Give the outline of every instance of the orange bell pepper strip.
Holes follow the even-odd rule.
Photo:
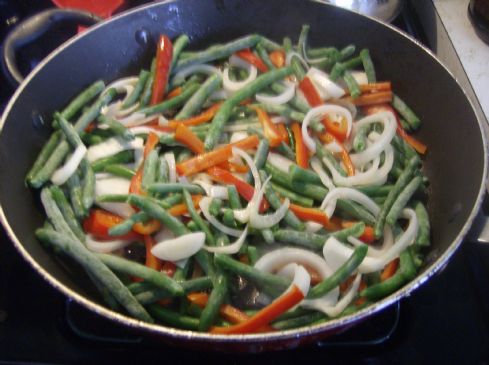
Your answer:
[[[289,290],[276,299],[270,304],[245,321],[228,327],[212,327],[210,331],[211,333],[220,334],[239,334],[252,333],[256,332],[261,328],[269,323],[288,310],[293,307],[304,299],[304,295],[300,289],[294,284]]]
[[[169,261],[163,261],[162,267],[161,267],[160,271],[172,278],[177,268],[175,264],[173,262]],[[164,304],[168,304],[168,300],[166,300],[166,301],[162,303],[160,302],[158,303]]]
[[[391,83],[390,81],[386,81],[384,82],[379,82],[375,83],[363,84],[359,85],[359,86],[361,93],[375,93],[383,91],[390,91],[391,89]]]
[[[375,105],[375,104],[391,102],[393,95],[392,91],[379,91],[381,92],[366,93],[359,96],[353,99],[349,97],[342,98],[342,100],[346,100],[352,103],[357,106],[362,106]]]
[[[215,115],[222,104],[222,102],[218,102],[210,107],[200,114],[190,118],[182,120],[169,120],[168,126],[172,128],[176,128],[179,124],[183,124],[187,126],[196,126],[207,122],[211,120]]]
[[[239,195],[243,197],[246,201],[251,201],[254,193],[254,187],[246,182],[238,178],[228,171],[218,167],[213,167],[209,169],[208,168],[207,172],[210,178],[222,184],[234,185]],[[270,204],[265,200],[267,199],[262,199],[259,209],[261,213],[267,210]]]
[[[399,264],[399,258],[396,258],[387,264],[384,268],[380,276],[380,281],[382,282],[388,279],[394,275],[398,268]]]
[[[285,125],[282,123],[278,123],[280,124],[276,124],[277,129],[279,133],[281,136],[282,141],[290,145],[289,136],[286,129]]]
[[[201,154],[205,152],[205,148],[204,144],[188,127],[183,124],[179,124],[175,131],[175,140],[187,146],[190,150],[196,154]]]
[[[152,91],[150,102],[151,105],[153,105],[161,102],[163,99],[169,75],[170,68],[172,60],[173,52],[173,46],[171,40],[165,35],[161,35],[157,45],[155,74]]]
[[[366,243],[373,243],[375,240],[374,230],[373,227],[369,226],[366,225],[362,234],[359,238],[362,241]],[[356,224],[356,222],[348,221],[342,221],[340,225],[344,228],[348,228]]]
[[[336,231],[340,229],[338,225],[329,220],[325,212],[317,208],[310,208],[301,206],[296,204],[290,203],[289,208],[298,218],[304,221],[312,221],[323,225],[327,230],[332,231]]]
[[[405,131],[400,122],[397,112],[388,104],[380,104],[368,106],[363,108],[364,114],[371,115],[383,111],[390,111],[395,115],[397,123],[397,128],[396,130],[398,135],[402,138],[412,147],[420,154],[425,154],[427,150],[427,146],[410,135]]]
[[[145,223],[143,223],[139,222],[133,225],[132,230],[140,234],[144,235],[148,235],[152,234],[156,232],[161,228],[161,224],[158,220],[154,219],[152,219]]]
[[[264,73],[268,71],[268,69],[267,65],[263,62],[261,58],[256,55],[249,49],[245,49],[239,51],[235,53],[235,55],[253,65],[259,70]]]
[[[283,136],[276,125],[272,122],[268,114],[262,109],[258,107],[251,107],[257,114],[259,121],[262,126],[264,133],[265,137],[269,142],[271,147],[277,147],[283,140]]]
[[[151,253],[151,250],[156,243],[154,239],[151,235],[144,235],[144,240],[146,252],[145,266],[146,266],[155,270],[160,271],[160,270],[162,266],[162,260],[159,259]]]
[[[269,55],[270,60],[275,67],[280,68],[284,66],[285,64],[286,57],[285,56],[285,52],[282,50],[275,50],[277,51],[272,51]]]
[[[180,95],[182,93],[183,89],[180,85],[172,90],[166,95],[166,99],[171,99],[175,97]]]
[[[299,166],[305,169],[307,169],[309,165],[309,157],[308,150],[304,142],[300,125],[296,121],[290,126],[294,136],[295,144],[296,161]]]
[[[116,236],[109,235],[108,231],[110,228],[123,222],[125,219],[115,214],[102,209],[95,208],[91,210],[89,215],[83,222],[83,227],[85,231],[93,236],[97,239],[106,240],[122,239],[123,240],[142,240],[142,236],[136,232],[131,231],[124,235]]]
[[[173,206],[167,210],[170,215],[175,216],[180,216],[188,213],[188,211],[187,207],[185,203],[180,203],[182,204],[177,204]],[[192,201],[194,205],[195,208],[198,208],[200,200],[202,199],[202,195],[192,195]]]
[[[336,138],[336,137],[331,134],[327,132],[320,135],[319,136],[320,140],[325,143],[330,143],[336,141],[340,147],[342,151],[340,153],[342,160],[343,163],[346,169],[347,173],[348,176],[352,176],[355,174],[355,170],[352,162],[350,157],[348,153],[344,147]]]
[[[259,143],[259,139],[255,134],[242,140],[223,146],[212,151],[201,154],[180,163],[176,166],[178,174],[185,176],[189,176],[209,168],[227,161],[232,155],[232,148],[237,147],[245,150],[256,147]]]

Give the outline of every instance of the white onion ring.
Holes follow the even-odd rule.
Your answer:
[[[248,230],[248,226],[246,226],[242,233],[237,239],[236,241],[228,245],[224,246],[212,246],[204,245],[203,247],[206,251],[214,253],[229,254],[234,254],[238,252],[241,248],[247,236]]]
[[[137,111],[132,114],[124,118],[119,118],[118,121],[122,124],[127,127],[132,127],[141,125],[153,120],[160,117],[161,113],[147,116],[145,114]]]
[[[191,74],[200,73],[210,75],[217,74],[221,75],[221,71],[216,67],[205,64],[198,64],[196,65],[189,66],[177,72],[174,76],[172,80],[173,83],[180,83],[184,82],[187,76]]]
[[[322,100],[326,100],[332,98],[338,99],[338,98],[342,97],[345,93],[344,89],[337,85],[337,84],[330,80],[329,76],[324,72],[316,68],[312,67],[308,70],[306,75],[310,78],[317,90]]]
[[[59,168],[55,171],[51,177],[51,182],[56,185],[61,185],[65,183],[76,171],[79,165],[87,153],[87,149],[84,144],[80,143],[76,148],[64,165]]]
[[[126,246],[131,243],[131,240],[121,240],[99,241],[94,239],[91,235],[87,235],[85,242],[88,249],[95,252],[102,253],[109,253],[125,247]]]
[[[409,219],[409,223],[407,228],[392,246],[385,251],[380,257],[366,257],[362,262],[358,268],[359,273],[369,273],[381,270],[384,266],[394,259],[411,244],[414,242],[418,231],[418,222],[415,212],[411,209],[404,209],[402,213],[403,218]],[[353,252],[352,248],[346,246],[333,237],[328,238],[328,239],[323,247],[323,254],[326,261],[331,267],[337,268],[347,261]]]
[[[288,66],[290,66],[291,61],[292,57],[297,57],[300,61],[306,70],[310,69],[308,64],[300,54],[296,52],[289,52],[286,56],[285,64]]]
[[[309,292],[311,277],[307,270],[301,265],[294,263],[290,263],[281,269],[278,273],[278,275],[290,278],[292,282],[290,286],[286,291],[286,293],[295,285],[302,293],[305,298]]]
[[[329,191],[323,201],[321,205],[320,209],[325,210],[326,215],[330,218],[333,214],[336,206],[337,199],[346,199],[354,201],[362,205],[370,211],[375,217],[379,214],[380,210],[379,206],[369,197],[365,194],[357,190],[350,188],[340,187],[342,188],[335,188]]]
[[[113,137],[95,145],[89,147],[86,154],[86,157],[89,162],[92,162],[96,160],[110,156],[125,150],[138,149],[142,149],[144,146],[144,142],[142,138],[136,138],[130,141],[125,140],[117,137]]]
[[[284,82],[285,86],[284,91],[280,94],[274,96],[263,94],[256,94],[255,99],[260,102],[268,104],[281,105],[286,103],[294,97],[295,93],[295,84],[290,82]]]
[[[191,257],[201,249],[204,244],[205,238],[205,232],[194,232],[171,239],[167,239],[163,241],[158,242],[152,247],[151,252],[153,255],[162,260],[166,260],[174,262]]]
[[[233,93],[239,90],[251,82],[256,79],[258,72],[256,67],[238,57],[233,55],[229,60],[229,64],[233,66],[239,67],[246,70],[248,73],[247,79],[240,81],[232,81],[229,76],[229,68],[225,68],[223,72],[223,85],[224,89],[228,91]]]
[[[286,198],[278,209],[273,213],[262,215],[259,214],[258,209],[263,196],[266,185],[270,180],[272,176],[269,176],[260,189],[257,198],[253,200],[250,204],[250,224],[252,228],[262,229],[269,228],[280,222],[285,216],[287,214],[290,203],[290,199]]]

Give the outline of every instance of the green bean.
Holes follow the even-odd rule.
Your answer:
[[[57,205],[70,229],[76,236],[80,241],[85,242],[85,234],[82,227],[76,217],[65,195],[61,189],[57,186],[53,185],[50,189],[51,194],[52,198]]]
[[[270,70],[276,68],[270,59],[267,51],[263,45],[261,41],[256,45],[256,50],[259,56],[265,64]]]
[[[208,245],[215,246],[215,240],[213,235],[211,231],[207,225],[195,209],[193,201],[189,191],[185,189],[183,191],[183,197],[189,213],[193,221],[197,225],[200,230],[204,232],[206,237],[206,241]]]
[[[221,106],[211,122],[211,126],[205,140],[205,144],[206,150],[212,150],[218,141],[223,128],[230,116],[234,107],[247,98],[252,96],[262,89],[276,81],[290,75],[292,71],[290,67],[283,67],[283,68],[272,70],[259,76],[256,79],[245,86],[226,100]]]
[[[134,150],[125,150],[113,155],[91,162],[91,166],[94,172],[96,173],[104,171],[105,167],[109,165],[130,163],[134,161]]]
[[[277,151],[284,156],[289,159],[294,160],[296,159],[295,152],[291,149],[289,145],[282,141],[279,146],[276,147]]]
[[[149,71],[142,69],[139,74],[138,79],[138,80],[133,90],[124,100],[121,105],[121,109],[125,109],[137,102],[137,101],[140,97],[143,91],[147,81],[148,80],[150,76],[150,72],[147,72]]]
[[[310,107],[306,100],[295,95],[289,102],[289,104],[300,112],[305,114],[306,113],[310,110]],[[286,87],[286,86],[281,83],[277,82],[274,83],[270,85],[270,87],[275,93],[279,94],[283,93]]]
[[[378,238],[382,235],[387,216],[391,209],[395,201],[401,192],[409,182],[415,171],[419,163],[419,158],[416,156],[411,159],[406,167],[397,180],[393,188],[389,193],[385,202],[376,220],[374,228],[375,237]]]
[[[239,194],[235,186],[234,185],[230,185],[227,187],[229,204],[231,208],[231,209],[236,210],[242,209],[242,206]]]
[[[214,257],[215,264],[222,269],[242,276],[249,280],[259,287],[268,295],[275,296],[283,292],[290,284],[290,280],[284,277],[264,272],[261,271],[231,258],[229,255],[217,254]]]
[[[282,203],[279,197],[271,185],[272,184],[268,184],[265,188],[265,195],[268,201],[272,207],[276,210],[281,207]],[[301,231],[305,230],[305,226],[290,209],[289,209],[284,217],[284,221],[291,227],[296,230]],[[260,177],[262,181],[265,181],[268,177],[266,172],[260,169]]]
[[[122,222],[109,228],[108,233],[112,236],[116,236],[123,235],[129,233],[132,229],[133,225],[137,223],[145,223],[151,219],[145,212],[137,212]]]
[[[70,150],[69,144],[65,139],[61,139],[57,145],[56,145],[51,154],[44,164],[40,168],[37,172],[30,180],[30,184],[32,187],[39,188],[47,181],[48,181],[57,168],[61,165]]]
[[[266,37],[261,35],[259,43],[262,44],[265,49],[270,52],[280,50],[281,48],[281,46],[277,43],[271,40]]]
[[[422,176],[416,176],[408,183],[398,196],[392,206],[386,218],[386,223],[390,225],[390,226],[394,225],[407,203],[422,183]]]
[[[196,184],[184,183],[154,183],[148,186],[148,192],[153,193],[161,193],[163,194],[175,192],[181,192],[186,189],[190,194],[206,194],[202,187]]]
[[[301,168],[301,167],[295,164],[291,164],[289,167],[289,175],[292,182],[296,182],[301,181],[309,183],[321,185],[322,183],[321,179],[320,178],[315,172],[308,169]]]
[[[54,198],[50,189],[46,187],[41,190],[40,198],[45,211],[50,223],[51,223],[55,230],[75,240],[79,240],[75,234],[70,227],[62,213],[59,206]]]
[[[79,177],[77,173],[75,173],[67,180],[67,184],[69,191],[70,201],[74,211],[75,215],[78,219],[82,219],[86,217],[88,213],[84,206],[83,201],[83,195]]]
[[[122,138],[126,140],[130,140],[134,139],[134,137],[133,133],[122,124],[116,120],[112,118],[109,118],[103,115],[98,116],[98,121],[108,126],[109,130],[113,132],[115,136],[119,136]]]
[[[119,310],[120,308],[119,304],[115,298],[114,298],[110,292],[90,271],[86,271],[88,276],[98,291],[104,301],[111,309],[115,310]]]
[[[302,27],[299,37],[297,47],[299,55],[300,54],[304,56],[308,55],[307,54],[307,40],[310,28],[310,24],[303,24]]]
[[[274,322],[272,326],[277,330],[284,330],[288,329],[297,328],[309,325],[317,321],[322,320],[328,318],[325,314],[321,312],[313,312],[308,314],[294,318]]]
[[[339,211],[356,220],[362,221],[369,225],[374,226],[376,222],[375,217],[367,210],[362,206],[354,202],[347,200],[339,199],[337,202],[337,207]]]
[[[164,226],[165,226],[177,236],[183,235],[189,232],[183,223],[177,218],[172,216],[162,207],[153,199],[146,197],[131,194],[128,199],[128,203],[144,211],[153,218],[157,219],[162,222]]]
[[[104,167],[103,171],[121,177],[125,178],[130,180],[136,174],[135,171],[121,164],[112,164]]]
[[[247,253],[250,265],[253,267],[258,259],[258,252],[256,247],[251,245],[248,245],[247,249]]]
[[[357,131],[353,140],[353,147],[355,151],[357,153],[362,151],[366,149],[367,143],[367,134],[369,130],[369,125],[365,125],[360,127]]]
[[[368,186],[362,186],[357,188],[357,189],[370,197],[379,197],[387,196],[392,189],[393,185],[372,186],[371,186],[366,185]]]
[[[232,209],[228,208],[223,208],[223,212],[222,217],[223,224],[231,228],[238,228],[237,222],[235,221],[234,217],[234,213]]]
[[[156,177],[157,169],[159,169],[158,163],[159,161],[158,154],[158,150],[152,150],[147,156],[144,160],[143,165],[143,174],[142,178],[141,183],[143,189],[148,190],[148,187],[153,185],[156,181]]]
[[[367,253],[368,249],[368,245],[363,245],[356,247],[349,259],[330,276],[325,279],[320,283],[315,285],[309,292],[307,297],[311,299],[319,298],[327,294],[350,276],[358,267],[364,259]]]
[[[268,156],[269,150],[269,143],[267,139],[261,139],[258,146],[253,160],[258,170],[262,168],[265,164]],[[248,172],[245,179],[246,182],[250,183],[253,181],[253,177],[251,171],[248,171]]]
[[[319,156],[321,160],[325,158],[326,159],[333,165],[336,171],[342,176],[346,177],[347,175],[345,171],[338,161],[335,158],[332,153],[324,148],[322,143],[318,138],[314,138],[314,140],[316,144],[316,152],[318,156]]]
[[[358,84],[356,80],[349,71],[346,70],[343,74],[343,79],[345,82],[349,90],[349,91],[352,98],[353,100],[361,95],[361,91]]]
[[[77,239],[67,235],[53,231],[44,229],[38,229],[35,234],[41,241],[48,242],[62,250],[66,254],[70,256],[94,276],[128,312],[136,318],[148,322],[153,322],[152,318],[111,270],[105,265],[79,241]]]
[[[340,50],[340,59],[343,60],[351,56],[355,53],[356,48],[355,45],[352,44],[348,45]]]
[[[113,270],[127,274],[135,277],[139,277],[155,285],[155,286],[163,288],[167,290],[172,294],[176,296],[180,296],[184,294],[184,291],[181,285],[165,274],[138,263],[113,255],[96,253],[96,257],[100,259],[103,263]]]
[[[375,83],[376,81],[376,74],[374,66],[368,49],[364,49],[360,51],[360,55],[365,72],[367,76],[368,83]]]
[[[202,107],[204,103],[212,93],[216,91],[222,84],[222,77],[217,74],[213,74],[206,80],[194,94],[190,97],[182,108],[179,112],[175,117],[176,120],[180,120],[189,118],[198,112]]]
[[[117,95],[117,91],[113,88],[110,88],[106,93],[101,95],[78,119],[74,125],[75,130],[80,133],[86,129],[89,123],[90,123],[98,117],[102,108],[109,103]]]
[[[61,138],[61,134],[58,130],[50,136],[49,140],[45,143],[36,160],[26,176],[26,181],[29,185],[34,186],[32,182],[34,178],[41,169],[47,162],[59,143]]]
[[[144,305],[150,304],[160,300],[174,298],[175,296],[167,290],[163,288],[152,285],[146,290],[135,292],[132,289],[131,291],[139,302]],[[176,281],[182,287],[185,294],[197,291],[201,291],[209,289],[213,286],[212,280],[208,277],[202,277],[186,281]],[[149,284],[145,280],[143,283]]]
[[[296,144],[294,135],[292,130],[290,126],[287,125],[285,126],[289,140],[290,148],[293,151],[297,150],[296,149]]]
[[[365,223],[363,222],[358,222],[350,227],[328,234],[327,237],[334,237],[341,241],[346,241],[348,236],[352,236],[357,238],[359,237],[364,233],[365,229]]]
[[[191,84],[183,90],[181,94],[170,99],[154,105],[143,108],[137,111],[147,116],[159,113],[178,107],[186,102],[199,88],[199,84]]]
[[[82,202],[83,207],[87,212],[91,208],[95,199],[95,175],[93,169],[87,159],[83,159],[80,165],[82,176],[81,184]]]
[[[274,190],[281,196],[285,198],[289,198],[292,202],[301,205],[305,207],[312,207],[314,203],[313,199],[306,197],[303,196],[280,185],[273,182],[271,182],[271,185]]]
[[[260,232],[261,235],[267,244],[271,244],[275,242],[275,239],[273,231],[270,229],[261,229]]]
[[[204,51],[196,52],[191,56],[187,58],[178,61],[172,71],[173,74],[189,66],[228,57],[237,51],[247,48],[254,47],[261,39],[260,35],[253,34],[236,39],[228,43],[211,47]]]
[[[399,254],[400,261],[399,268],[393,276],[386,280],[377,284],[368,287],[359,293],[361,297],[365,297],[370,300],[376,300],[384,297],[392,293],[401,287],[405,283],[413,279],[416,273],[416,270],[413,263],[410,252],[408,249]]]
[[[413,130],[414,130],[418,129],[421,124],[421,121],[417,115],[413,112],[411,108],[405,104],[406,103],[395,94],[393,94],[392,105],[406,121],[410,126]]]
[[[222,201],[221,199],[213,198],[209,206],[209,211],[212,216],[217,217],[220,215],[222,206]]]
[[[172,58],[171,69],[174,69],[179,59],[184,48],[188,45],[190,40],[189,37],[185,34],[181,34],[173,43],[173,53]]]
[[[105,195],[100,195],[96,197],[95,201],[98,203],[105,203],[109,202],[110,203],[115,202],[119,203],[126,202],[129,196],[129,194],[103,194]]]
[[[227,277],[224,273],[218,272],[216,276],[213,281],[213,288],[209,296],[208,301],[200,317],[199,326],[199,331],[206,331],[214,322],[219,312],[220,307],[224,302],[225,299],[228,294],[228,281]]]
[[[327,235],[322,235],[314,233],[297,231],[288,229],[279,229],[273,232],[276,241],[284,242],[298,245],[303,246],[310,248],[314,250],[321,250],[328,237]]]
[[[154,316],[157,320],[167,325],[188,330],[198,330],[199,320],[195,318],[183,315],[177,312],[164,307],[158,304],[152,304],[147,307],[150,314]]]
[[[85,105],[96,96],[105,88],[105,84],[102,80],[98,80],[89,86],[84,90],[67,105],[60,114],[66,119],[69,120],[79,112],[84,105]]]
[[[339,58],[340,53],[338,49],[334,47],[323,47],[321,48],[309,48],[307,51],[307,56],[311,58],[329,58],[337,56]]]
[[[423,203],[417,201],[414,206],[415,213],[418,219],[418,225],[419,227],[417,236],[415,242],[416,245],[423,246],[430,246],[430,225],[428,213]]]
[[[153,58],[151,65],[150,72],[145,84],[144,87],[143,91],[140,98],[140,107],[144,107],[145,106],[149,103],[151,96],[152,92],[152,88],[154,80],[156,67],[156,58]]]
[[[75,149],[79,146],[84,144],[83,143],[80,137],[74,128],[72,124],[71,124],[64,118],[58,113],[55,113],[55,120],[57,120],[60,127],[65,137],[66,138],[73,149]]]

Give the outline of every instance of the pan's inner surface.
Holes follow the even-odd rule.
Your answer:
[[[240,0],[187,0],[151,6],[118,18],[85,35],[62,50],[45,64],[24,87],[6,115],[0,138],[0,200],[6,219],[17,239],[36,262],[54,278],[78,293],[93,298],[80,274],[68,264],[63,267],[56,258],[41,246],[34,236],[34,229],[42,225],[44,216],[34,193],[24,186],[24,177],[47,137],[51,113],[63,106],[82,89],[96,79],[112,80],[118,77],[137,74],[141,67],[148,67],[158,34],[167,33],[171,38],[183,33],[189,34],[194,49],[213,43],[223,42],[248,33],[259,32],[279,42],[286,35],[296,41],[302,24],[311,24],[310,44],[314,46],[326,45],[343,46],[352,43],[360,49],[366,47],[370,49],[380,80],[391,80],[395,91],[416,111],[423,121],[422,128],[417,137],[428,145],[429,151],[425,161],[425,171],[431,182],[431,191],[429,207],[433,234],[428,266],[450,246],[464,226],[477,200],[484,172],[484,150],[481,132],[474,113],[464,94],[450,75],[427,53],[403,36],[374,21],[346,11],[314,2],[299,0],[282,1]],[[43,117],[46,126],[39,126],[39,115]],[[146,43],[144,34],[150,34]]]

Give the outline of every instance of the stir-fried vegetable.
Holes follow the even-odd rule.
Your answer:
[[[383,72],[375,69],[376,55],[363,48],[357,55],[355,46],[311,48],[307,42],[310,26],[303,26],[296,46],[286,37],[281,45],[259,35],[250,35],[196,52],[184,50],[191,40],[183,34],[173,42],[165,35],[160,36],[151,71],[143,70],[137,76],[120,79],[107,86],[101,81],[95,82],[53,117],[55,130],[25,178],[32,188],[42,188],[41,199],[47,215],[46,225],[36,233],[40,240],[79,262],[111,308],[123,310],[138,319],[191,330],[230,335],[263,332],[299,327],[349,314],[394,292],[413,279],[422,262],[424,248],[430,245],[430,226],[424,198],[426,181],[419,169],[427,147],[408,133],[420,127],[421,118],[394,92],[396,85],[379,80]]]

